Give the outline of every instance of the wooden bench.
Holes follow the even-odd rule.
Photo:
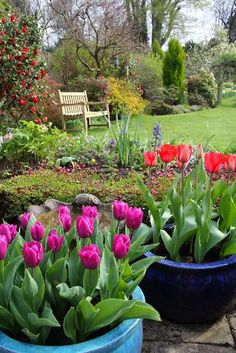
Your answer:
[[[106,126],[110,129],[110,119],[109,104],[106,102],[88,102],[87,94],[86,91],[82,92],[61,92],[59,89],[59,94],[60,102],[62,110],[62,126],[63,130],[66,130],[66,126],[65,117],[70,117],[83,116],[84,122],[85,132],[87,135],[88,129],[92,126]],[[92,124],[92,118],[102,117],[106,120],[106,124]],[[104,107],[101,110],[91,111],[89,106],[98,106],[100,105]]]

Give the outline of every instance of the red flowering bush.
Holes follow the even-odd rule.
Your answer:
[[[31,115],[34,119],[40,112],[39,103],[45,95],[44,89],[41,85],[41,80],[47,73],[45,69],[45,65],[40,58],[40,36],[37,24],[31,17],[22,16],[18,17],[14,14],[6,18],[2,18],[0,22],[0,108],[2,116],[10,113],[15,117],[21,117],[25,115]]]

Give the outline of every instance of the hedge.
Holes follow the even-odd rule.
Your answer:
[[[66,202],[72,202],[76,195],[82,193],[90,193],[98,197],[102,203],[112,202],[114,199],[121,198],[133,206],[144,206],[144,201],[141,193],[137,186],[136,175],[133,171],[123,176],[116,173],[108,175],[94,173],[88,169],[74,173],[65,175],[49,170],[43,170],[27,175],[14,177],[0,184],[0,217],[8,220],[15,219],[26,210],[30,204],[40,205],[48,198],[54,198]],[[162,193],[158,193],[159,198]]]

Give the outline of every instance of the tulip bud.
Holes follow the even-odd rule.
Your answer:
[[[59,219],[63,227],[64,231],[64,232],[68,232],[71,228],[72,224],[72,220],[70,214],[66,213],[59,213]]]
[[[8,239],[8,243],[10,243],[15,239],[17,232],[17,227],[16,225],[8,224],[8,228],[10,232],[10,239]]]
[[[70,209],[66,206],[62,206],[62,205],[58,207],[56,211],[57,211],[58,214],[69,214],[70,216]]]
[[[61,248],[63,243],[64,237],[65,236],[61,236],[59,237],[56,231],[57,230],[53,230],[55,229],[51,230],[48,236],[47,242],[47,246],[50,250],[54,252],[58,252]]]
[[[142,222],[143,218],[143,210],[142,212],[141,208],[135,208],[129,207],[127,211],[126,219],[126,223],[129,229],[134,230],[138,229]]]
[[[121,221],[126,219],[126,216],[128,208],[128,204],[120,200],[115,200],[113,203],[112,207],[113,211],[113,215],[116,220]]]
[[[116,235],[114,236],[113,249],[114,254],[117,259],[120,259],[125,258],[130,248],[130,238],[129,236],[124,234],[119,234],[121,235]]]
[[[145,152],[144,153],[144,162],[145,166],[150,167],[156,166],[157,162],[157,153],[152,151],[147,151]]]
[[[100,250],[99,249],[97,245],[93,244],[91,244],[91,245],[83,247],[78,253],[82,263],[85,268],[90,270],[95,269],[99,266],[101,258]]]
[[[224,156],[224,167],[226,170],[227,171],[234,171],[234,170],[236,166],[236,159],[234,154],[229,154]]]
[[[203,158],[204,154],[203,150],[203,146],[204,145],[200,144],[197,146],[196,153],[196,158],[200,160],[201,159]]]
[[[96,206],[86,206],[82,205],[82,215],[85,216],[89,217],[90,218],[94,218],[99,216],[99,214]]]
[[[26,229],[31,216],[31,214],[26,212],[22,214],[20,221],[20,226],[22,229]]]
[[[169,163],[175,159],[177,151],[175,146],[170,144],[163,144],[159,150],[158,152],[163,163]]]
[[[93,234],[94,228],[94,218],[90,218],[86,216],[78,216],[76,220],[76,224],[78,236],[81,238],[89,238]]]
[[[44,254],[42,244],[36,241],[31,241],[33,242],[27,242],[24,244],[23,251],[24,263],[25,261],[26,266],[34,268],[35,267],[40,266],[38,265],[42,262]]]
[[[32,239],[36,241],[40,241],[43,237],[45,232],[45,229],[43,225],[40,221],[36,221],[33,226],[30,227],[30,231]]]
[[[0,260],[3,260],[6,256],[8,247],[8,243],[7,239],[4,235],[0,235]]]
[[[177,158],[181,163],[185,163],[189,162],[190,158],[191,158],[192,150],[192,146],[183,144],[177,146]]]

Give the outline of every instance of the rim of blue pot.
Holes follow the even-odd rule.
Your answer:
[[[40,353],[41,351],[44,353],[85,353],[96,353],[99,349],[103,348],[105,352],[110,347],[116,347],[121,341],[125,341],[128,333],[131,332],[141,319],[133,319],[131,320],[126,320],[124,321],[107,333],[94,339],[89,340],[81,343],[71,344],[72,345],[51,346],[35,345],[18,341],[10,337],[1,331],[0,332],[0,351],[5,352],[4,350],[2,351],[1,348],[5,349],[13,353]],[[145,302],[145,298],[143,293],[139,286],[135,288],[132,298],[140,301]]]
[[[194,270],[204,270],[208,269],[208,270],[212,269],[222,268],[234,265],[236,265],[236,255],[233,255],[229,257],[221,260],[205,263],[196,263],[178,262],[170,260],[165,259],[161,259],[158,263],[159,264],[172,268],[187,270],[189,269]],[[155,255],[151,252],[148,252],[144,254],[147,257],[151,257]]]

